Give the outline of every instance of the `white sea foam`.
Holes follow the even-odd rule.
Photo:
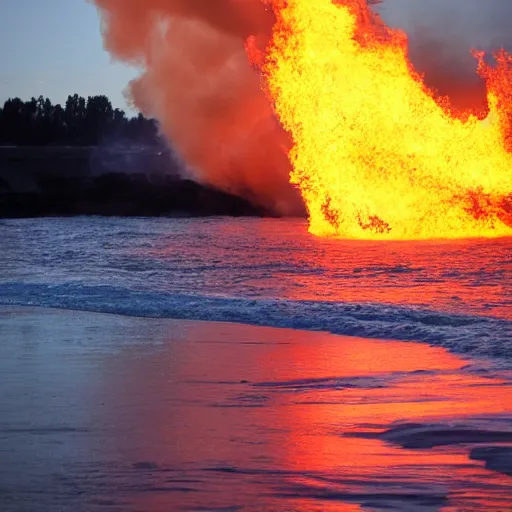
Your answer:
[[[259,325],[328,331],[333,333],[366,337],[429,342],[457,352],[506,359],[512,357],[512,239],[405,243],[401,242],[361,242],[319,239],[309,235],[303,222],[297,220],[213,219],[136,219],[74,218],[1,221],[0,226],[0,305],[28,305],[116,313],[126,315],[237,322]]]

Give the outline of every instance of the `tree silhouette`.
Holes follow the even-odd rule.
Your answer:
[[[162,141],[159,136],[156,120],[146,118],[140,114],[136,117],[129,119],[123,110],[113,108],[109,99],[105,95],[91,96],[86,99],[75,94],[68,96],[64,108],[59,104],[53,105],[49,99],[42,96],[25,102],[18,98],[9,98],[0,110],[0,145],[96,145],[105,139],[124,144],[162,145]]]

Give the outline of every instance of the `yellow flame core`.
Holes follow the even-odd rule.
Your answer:
[[[291,181],[299,187],[308,209],[310,220],[310,232],[316,235],[369,239],[414,239],[506,236],[512,234],[512,154],[507,151],[505,138],[506,112],[502,105],[511,90],[504,86],[512,82],[509,71],[511,60],[503,51],[501,55],[501,71],[489,70],[480,58],[480,74],[487,74],[490,116],[483,120],[469,114],[464,121],[451,115],[425,86],[412,69],[407,57],[407,41],[404,33],[388,28],[368,7],[365,0],[290,0],[271,0],[278,21],[262,68],[268,91],[283,126],[291,133],[294,143],[290,156],[293,166]]]

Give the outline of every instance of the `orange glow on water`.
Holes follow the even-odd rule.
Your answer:
[[[389,493],[414,493],[414,484],[454,492],[444,510],[498,511],[510,488],[510,477],[491,472],[469,458],[470,447],[458,445],[415,451],[375,439],[366,439],[350,435],[379,423],[384,429],[396,422],[456,424],[481,415],[511,414],[510,392],[506,382],[462,371],[469,362],[438,347],[409,343],[340,337],[323,333],[263,328],[232,324],[217,324],[213,333],[210,324],[192,323],[173,331],[172,339],[160,352],[144,354],[142,347],[118,359],[103,372],[111,379],[119,373],[127,378],[126,386],[107,384],[114,405],[107,413],[114,416],[129,396],[140,396],[144,414],[134,409],[128,417],[144,435],[143,446],[118,435],[119,452],[136,460],[154,460],[161,467],[170,462],[188,470],[181,478],[200,480],[200,493],[143,494],[138,504],[140,509],[162,511],[177,504],[200,510],[205,495],[211,508],[227,509],[233,498],[233,488],[246,511],[349,512],[364,510],[352,496],[363,495],[363,503],[387,484]],[[234,471],[209,473],[204,481],[199,468],[219,465]],[[311,500],[315,491],[341,494],[338,499]],[[285,500],[274,493],[281,487],[295,489]],[[468,496],[454,490],[457,482],[463,482]],[[375,380],[376,387],[363,383]]]
[[[409,62],[407,37],[403,32],[389,28],[369,7],[366,0],[263,0],[272,5],[277,18],[272,40],[264,56],[258,54],[249,41],[247,48],[251,61],[262,70],[266,89],[282,125],[292,134],[294,145],[289,155],[293,166],[290,181],[298,187],[308,208],[311,233],[322,236],[370,239],[407,239],[492,237],[512,235],[512,144],[509,139],[512,115],[512,58],[503,51],[495,54],[496,66],[491,68],[484,61],[484,55],[475,53],[479,73],[487,82],[488,116],[482,120],[470,112],[452,112],[446,99],[438,98],[424,84]]]
[[[246,325],[135,318],[83,312],[8,308],[1,315],[4,335],[0,347],[0,362],[8,388],[2,399],[2,422],[16,427],[3,430],[0,446],[11,464],[1,465],[0,475],[14,504],[28,510],[35,495],[47,511],[87,503],[108,503],[113,510],[147,510],[153,512],[176,510],[242,510],[246,512],[352,512],[364,510],[420,510],[488,512],[509,510],[512,479],[471,456],[475,443],[456,430],[445,445],[439,442],[443,427],[463,425],[470,433],[482,435],[476,447],[511,446],[498,433],[511,435],[510,371],[497,369],[491,363],[466,360],[441,348],[420,344],[333,336],[325,333],[254,327]],[[418,450],[380,434],[394,427],[395,421],[419,424],[425,427],[420,438],[434,443]],[[59,411],[62,428],[48,427],[48,411]],[[21,392],[28,406],[19,408]],[[87,344],[72,343],[68,340],[87,340]],[[52,343],[36,343],[50,338]]]

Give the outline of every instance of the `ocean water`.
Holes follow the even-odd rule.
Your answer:
[[[52,512],[56,510],[140,512],[508,512],[512,498],[512,239],[383,243],[319,239],[310,235],[302,220],[202,219],[57,218],[0,221],[0,511],[5,512]]]
[[[512,357],[512,239],[403,242],[377,242],[322,239],[309,235],[305,221],[296,219],[233,219],[223,218],[189,219],[96,218],[84,217],[11,220],[0,221],[0,305],[40,306],[138,316],[237,322],[265,326],[288,327],[372,338],[427,342],[459,353],[494,358],[507,366]]]

